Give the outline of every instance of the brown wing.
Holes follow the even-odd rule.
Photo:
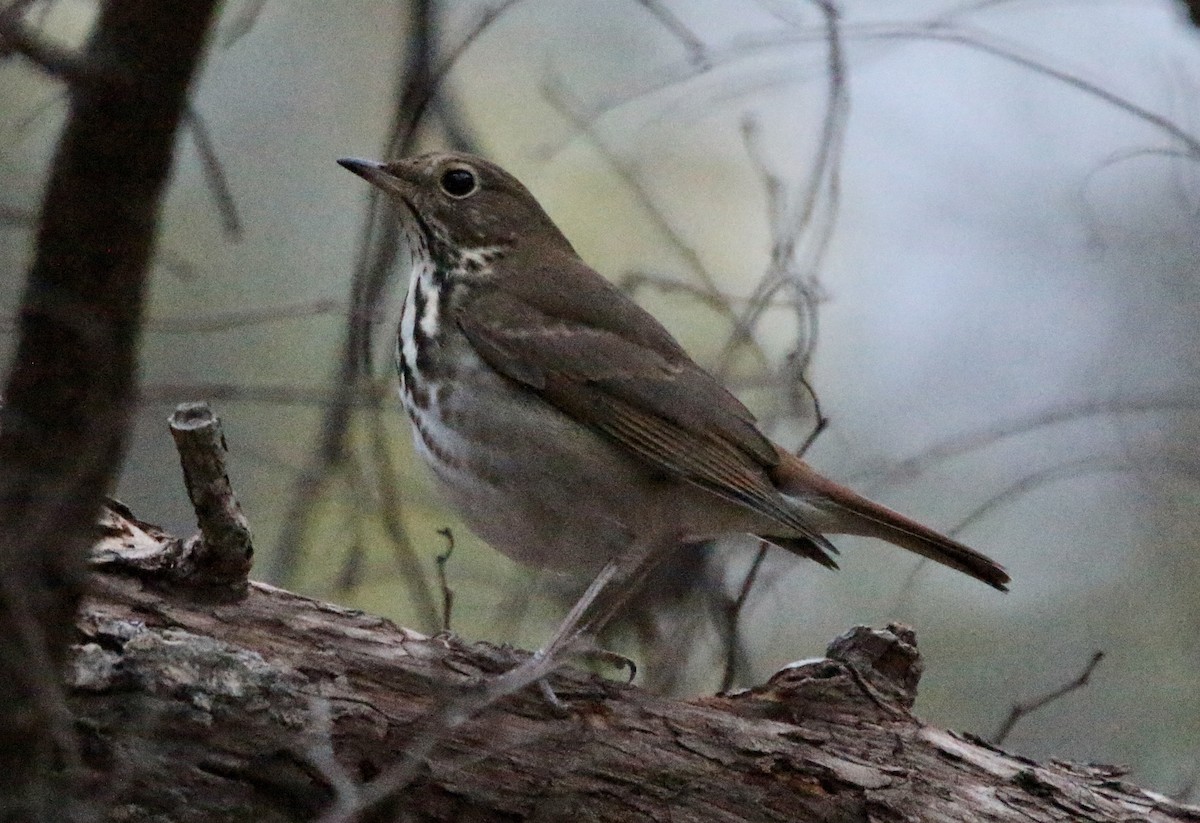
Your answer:
[[[821,545],[832,548],[781,496],[765,472],[779,461],[774,446],[760,433],[750,412],[715,380],[692,361],[656,320],[576,259],[555,261],[576,267],[572,272],[558,271],[547,289],[530,288],[530,280],[555,274],[543,269],[524,271],[513,285],[500,281],[485,287],[457,311],[457,323],[480,356],[497,371],[527,386],[563,412],[615,440],[655,466],[759,512]]]

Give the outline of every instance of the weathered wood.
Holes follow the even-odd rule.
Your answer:
[[[180,457],[185,486],[196,514],[199,533],[187,541],[185,554],[187,561],[183,575],[192,585],[206,587],[225,599],[237,599],[245,594],[253,553],[252,539],[248,522],[233,491],[225,463],[227,447],[220,421],[206,401],[178,404],[169,421],[170,431]]]
[[[900,626],[878,631],[856,630],[831,645],[830,658],[793,664],[760,687],[732,695],[678,702],[572,670],[554,676],[553,687],[569,709],[565,716],[531,688],[455,729],[436,747],[425,768],[375,820],[970,821],[1200,821],[1200,812],[1125,783],[1118,768],[1023,760],[969,737],[924,725],[909,712],[921,666],[912,635]],[[440,702],[514,665],[526,653],[446,636],[426,637],[375,617],[255,583],[240,602],[199,605],[144,560],[154,541],[171,542],[151,528],[130,520],[124,529],[109,528],[96,556],[104,559],[78,623],[80,641],[70,674],[72,704],[98,801],[110,820],[278,821],[315,819],[342,792],[388,772]],[[143,560],[124,564],[125,551]]]

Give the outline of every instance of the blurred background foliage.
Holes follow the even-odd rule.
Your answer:
[[[561,613],[573,581],[544,579],[480,545],[444,507],[410,449],[408,427],[395,401],[389,350],[405,279],[401,259],[380,300],[362,306],[361,275],[386,214],[369,223],[367,187],[332,161],[408,148],[469,147],[503,164],[529,185],[590,264],[627,287],[753,407],[781,442],[799,447],[824,423],[807,456],[821,471],[983,550],[1008,566],[1015,583],[1006,597],[877,543],[843,538],[840,574],[773,552],[745,586],[757,549],[748,539],[679,559],[610,645],[641,657],[648,683],[686,694],[712,692],[731,658],[735,683],[757,683],[787,661],[820,654],[827,640],[854,624],[912,623],[927,661],[918,713],[933,723],[991,735],[1014,704],[1074,678],[1096,649],[1107,653],[1088,685],[1019,724],[1005,745],[1028,755],[1128,763],[1139,781],[1186,798],[1200,775],[1200,458],[1200,233],[1200,122],[1194,92],[1200,80],[1200,44],[1181,3],[1153,0],[1005,2],[741,1],[296,2],[229,1],[193,102],[161,233],[142,368],[145,397],[118,496],[141,516],[185,535],[193,528],[165,421],[175,402],[211,398],[226,423],[233,480],[257,536],[256,576],[435,632],[441,618],[435,558],[455,542],[445,575],[455,594],[452,628],[466,637],[535,645]],[[15,311],[46,173],[66,105],[60,84],[11,58],[0,68],[0,301]],[[96,7],[82,0],[26,3],[46,38],[76,44],[86,35]],[[342,366],[350,324],[370,333],[368,373],[359,381]],[[322,456],[338,401],[352,404],[344,447]],[[433,88],[411,141],[397,134]]]

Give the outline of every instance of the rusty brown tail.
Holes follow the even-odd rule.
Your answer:
[[[778,447],[780,463],[773,473],[773,479],[783,494],[800,498],[826,511],[830,522],[821,524],[822,531],[873,537],[884,540],[969,575],[1001,591],[1006,591],[1010,577],[1002,566],[977,551],[823,477],[797,457]]]

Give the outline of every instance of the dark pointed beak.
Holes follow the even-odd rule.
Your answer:
[[[378,162],[364,159],[354,158],[344,158],[337,160],[337,163],[346,169],[370,181],[383,172],[383,164]]]
[[[375,161],[356,158],[344,158],[337,160],[338,164],[361,177],[385,193],[402,198],[413,189],[414,183],[398,175],[395,167],[390,167],[386,164]]]

